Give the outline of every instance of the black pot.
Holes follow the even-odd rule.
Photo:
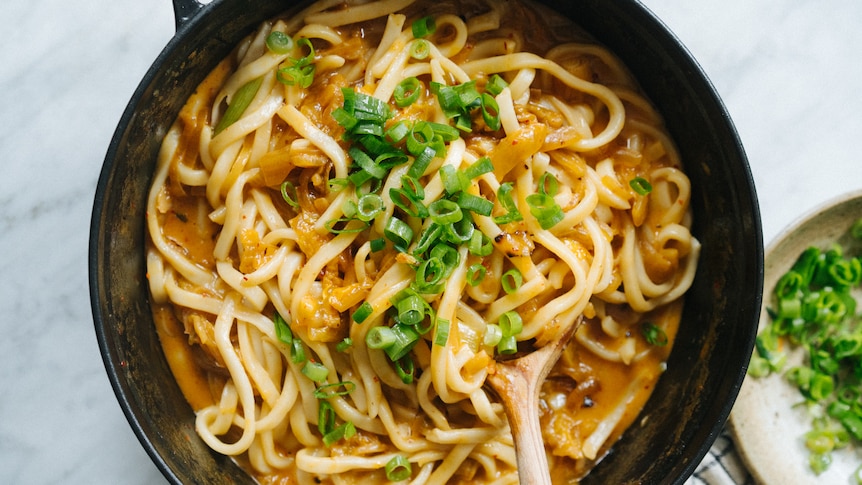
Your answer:
[[[690,476],[721,430],[742,382],[753,345],[761,303],[763,268],[763,247],[759,209],[747,159],[729,115],[712,86],[691,55],[657,18],[636,0],[546,1],[573,19],[623,60],[666,119],[667,127],[677,144],[692,183],[693,233],[704,244],[697,275],[687,298],[682,323],[666,372],[638,420],[582,483],[681,483]],[[91,302],[96,332],[106,370],[123,411],[143,446],[167,479],[174,483],[251,483],[251,479],[232,460],[211,451],[194,432],[194,416],[170,372],[155,331],[148,299],[144,257],[146,196],[162,138],[196,85],[257,24],[294,6],[298,2],[266,0],[216,0],[205,6],[193,0],[174,0],[177,33],[155,61],[129,102],[110,144],[97,187],[91,225],[89,263]]]

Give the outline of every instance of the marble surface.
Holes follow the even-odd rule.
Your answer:
[[[6,39],[0,53],[0,151],[5,169],[0,181],[0,446],[0,483],[33,484],[66,483],[145,484],[165,482],[133,435],[115,399],[99,355],[90,312],[87,273],[88,232],[96,180],[116,123],[141,77],[175,31],[170,1],[106,0],[3,0],[0,4],[0,28]],[[862,51],[862,3],[854,0],[803,1],[799,0],[644,0],[647,5],[675,32],[699,61],[727,105],[747,151],[760,198],[766,243],[796,218],[835,195],[862,187],[862,162],[858,159],[862,125],[862,63],[858,54]]]

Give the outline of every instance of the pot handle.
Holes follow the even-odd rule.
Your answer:
[[[172,0],[175,19],[175,27],[177,31],[191,19],[195,17],[198,12],[204,7],[212,1],[210,0],[203,1],[201,0]]]

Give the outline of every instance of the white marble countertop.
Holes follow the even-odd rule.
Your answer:
[[[0,28],[6,40],[0,52],[0,147],[6,169],[0,180],[0,458],[0,483],[33,484],[64,483],[144,484],[165,482],[133,435],[111,390],[98,350],[90,312],[87,273],[88,233],[95,185],[113,130],[140,79],[175,31],[170,1],[148,2],[133,0],[3,0],[0,4]],[[856,143],[862,140],[862,28],[862,3],[855,0],[800,1],[782,0],[644,0],[647,5],[675,32],[699,61],[727,105],[747,151],[760,198],[765,242],[796,218],[835,195],[862,187],[862,163]]]

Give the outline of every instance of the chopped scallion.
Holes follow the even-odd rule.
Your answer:
[[[396,455],[386,463],[384,468],[387,480],[394,482],[403,481],[412,476],[412,467],[407,458],[402,455]]]

